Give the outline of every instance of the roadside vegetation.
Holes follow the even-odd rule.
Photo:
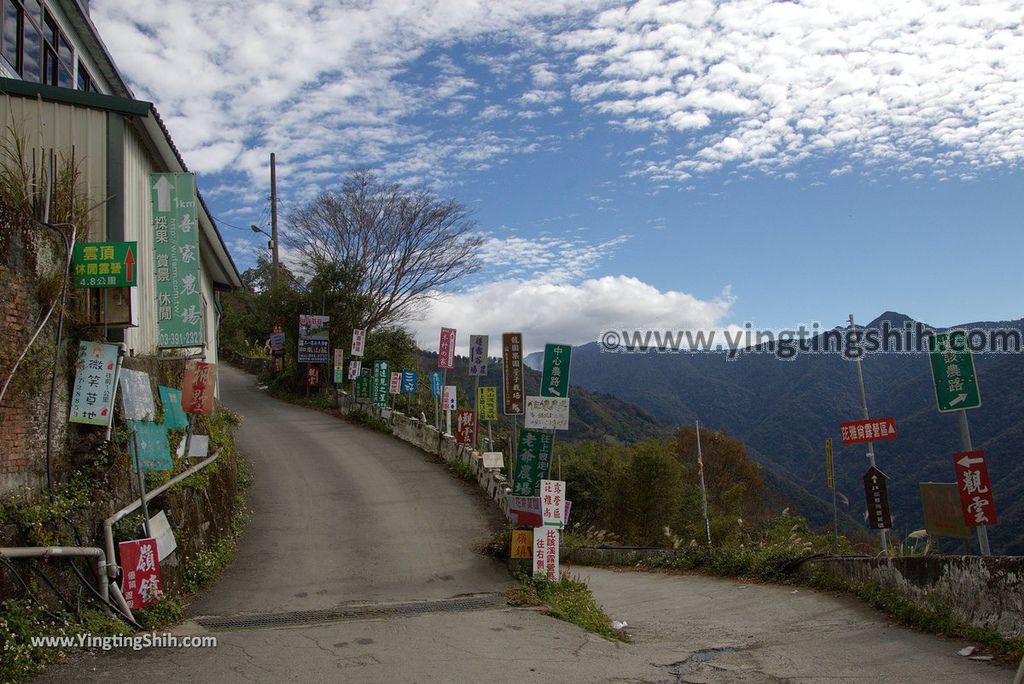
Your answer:
[[[625,641],[626,637],[622,630],[615,629],[611,620],[597,602],[586,583],[563,572],[561,579],[552,581],[540,576],[528,577],[524,575],[518,576],[519,584],[506,591],[506,597],[510,605],[524,607],[546,607],[546,613],[561,620],[574,624],[585,630],[612,640]]]

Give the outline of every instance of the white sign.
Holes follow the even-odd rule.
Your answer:
[[[560,531],[552,527],[540,527],[534,529],[533,570],[534,577],[539,574],[544,576],[550,581],[558,580],[560,567],[559,560],[560,546],[559,541]]]
[[[469,376],[485,376],[487,372],[488,348],[488,335],[470,335],[469,352]]]
[[[154,400],[149,378],[145,372],[122,368],[119,375],[121,395],[126,420],[154,421],[156,412]]]
[[[540,488],[542,509],[542,524],[546,527],[550,526],[560,528],[564,527],[565,499],[565,481],[542,479]]]
[[[209,450],[209,436],[193,434],[189,443],[189,452],[188,456],[191,458],[207,458]],[[185,443],[189,440],[185,436],[179,444],[175,454],[180,458],[184,457]]]
[[[442,410],[453,411],[457,409],[457,386],[445,386],[442,393],[441,406]]]
[[[362,356],[364,352],[366,332],[365,329],[354,329],[353,332],[351,351],[351,356]]]
[[[569,430],[569,397],[527,397],[525,407],[525,428],[530,429],[538,429]]]
[[[502,452],[484,452],[481,456],[484,468],[492,469],[500,469],[504,467],[504,456]]]
[[[174,535],[164,511],[160,511],[155,516],[151,517],[149,522],[150,532],[150,536],[156,540],[157,548],[158,561],[162,562],[168,556],[175,551],[177,547]]]

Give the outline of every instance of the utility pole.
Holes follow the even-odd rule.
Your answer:
[[[864,420],[870,420],[866,398],[866,394],[861,362],[862,356],[858,354],[856,360],[856,368]],[[867,441],[867,455],[871,468],[876,467],[873,441]],[[879,530],[883,552],[888,553],[888,546],[886,530],[884,529]],[[859,346],[859,338],[857,334],[853,314],[849,314],[849,318],[851,333],[858,342]]]
[[[279,283],[279,250],[276,183],[276,155],[272,152],[270,156],[271,184],[271,212],[272,244],[273,274],[273,283],[275,290]]]
[[[696,435],[698,459],[699,473],[702,498],[702,510],[706,528],[708,546],[711,547],[711,537],[710,524],[708,510],[708,502],[704,474],[703,462],[701,445],[699,420],[695,419]]]

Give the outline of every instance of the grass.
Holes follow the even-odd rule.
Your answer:
[[[556,581],[551,581],[541,577],[527,578],[520,576],[520,584],[506,591],[506,598],[509,604],[515,606],[546,606],[549,615],[573,624],[587,631],[597,634],[610,640],[626,641],[623,631],[612,628],[612,621],[597,602],[586,583],[578,579],[565,576]]]

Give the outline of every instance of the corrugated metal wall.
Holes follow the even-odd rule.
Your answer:
[[[42,157],[39,150],[56,150],[59,165],[61,157],[70,160],[73,155],[81,174],[81,186],[86,192],[91,206],[106,198],[106,164],[107,116],[105,112],[86,108],[0,94],[0,108],[3,118],[2,137],[5,145],[13,144],[18,139],[22,140],[31,161],[31,149],[36,148],[37,159]],[[98,241],[105,239],[106,207],[101,204],[89,214],[89,232],[87,236],[80,233],[80,239]]]

